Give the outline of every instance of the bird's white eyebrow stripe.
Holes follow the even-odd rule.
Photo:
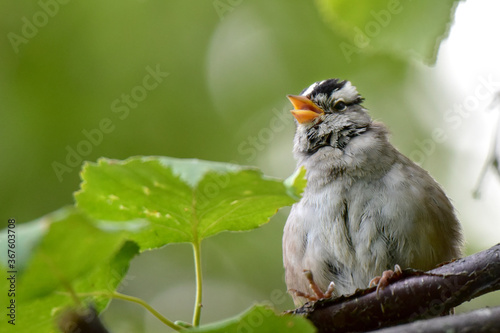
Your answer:
[[[340,89],[332,93],[329,100],[330,102],[338,99],[342,97],[345,103],[352,103],[357,100],[358,100],[359,96],[356,87],[352,85],[348,80],[345,85]]]

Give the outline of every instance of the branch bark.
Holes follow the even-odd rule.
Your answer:
[[[468,333],[472,332],[477,333],[496,332],[500,332],[500,307],[496,307],[492,308],[485,308],[454,316],[449,316],[441,317],[425,320],[417,321],[413,323],[392,327],[374,331],[374,333],[398,333],[402,332],[409,333],[442,333],[440,332]]]
[[[388,286],[377,294],[375,288],[360,290],[352,295],[310,303],[290,312],[306,316],[318,328],[318,332],[363,332],[440,316],[451,311],[455,307],[464,302],[489,292],[500,289],[500,243],[489,249],[475,254],[446,264],[427,272],[421,272],[410,270],[405,270],[402,277]],[[447,320],[457,320],[458,316],[453,316]]]

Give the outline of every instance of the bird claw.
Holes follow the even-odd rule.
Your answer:
[[[302,292],[291,288],[290,292],[293,292],[297,296],[305,298],[310,301],[317,301],[321,299],[331,298],[333,294],[335,289],[335,285],[333,281],[331,281],[326,291],[322,292],[318,285],[316,283],[313,278],[312,272],[308,270],[304,270],[305,277],[306,277],[310,285],[310,287],[313,291],[315,295],[310,295],[312,294]]]
[[[403,274],[402,270],[400,266],[396,264],[394,268],[394,272],[393,270],[387,270],[383,272],[381,276],[374,277],[369,283],[369,288],[376,286],[376,291],[377,295],[379,294],[379,290],[383,290],[386,287],[392,282],[400,278]]]

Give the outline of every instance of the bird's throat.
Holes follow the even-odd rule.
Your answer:
[[[315,153],[320,149],[328,146],[342,150],[347,146],[352,138],[360,135],[366,131],[368,126],[362,127],[347,127],[338,132],[331,132],[321,136],[308,135],[308,144],[307,154],[311,155]]]
[[[309,154],[313,154],[317,152],[320,148],[327,146],[331,146],[331,140],[333,133],[332,134],[331,132],[326,135],[319,137],[314,138],[310,138],[309,142],[309,146],[307,152]]]

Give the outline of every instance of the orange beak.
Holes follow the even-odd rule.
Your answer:
[[[304,96],[296,95],[287,95],[287,97],[291,102],[295,108],[291,112],[296,119],[300,124],[307,123],[311,122],[318,117],[324,114],[324,111],[314,103],[308,98]]]

